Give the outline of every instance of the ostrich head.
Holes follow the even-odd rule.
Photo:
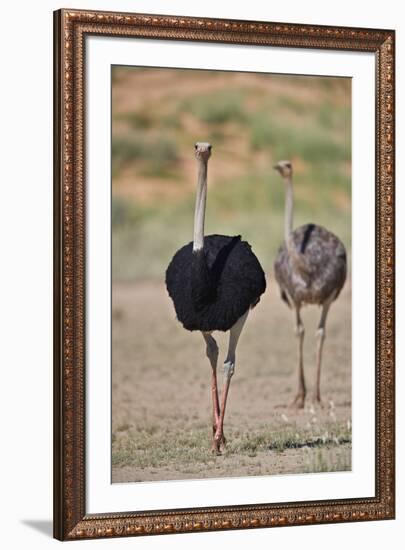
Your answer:
[[[201,160],[205,162],[207,162],[211,155],[212,145],[206,142],[199,142],[195,143],[195,155],[197,160]]]
[[[278,171],[283,178],[290,178],[292,175],[292,164],[290,161],[286,160],[282,160],[278,162],[272,167],[277,171]]]

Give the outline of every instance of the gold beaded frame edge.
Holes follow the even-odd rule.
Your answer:
[[[71,10],[58,10],[54,15],[54,536],[61,540],[204,531],[369,520],[391,519],[395,518],[395,315],[395,219],[394,97],[395,31],[187,17]],[[96,35],[215,42],[301,48],[320,48],[374,53],[376,57],[376,237],[376,320],[376,493],[374,497],[364,498],[218,507],[86,515],[85,504],[85,130],[84,79],[85,57],[85,35]]]

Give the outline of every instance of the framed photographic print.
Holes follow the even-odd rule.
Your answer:
[[[55,123],[54,534],[62,540],[295,525],[394,518],[395,511],[394,378],[394,82],[395,31],[154,15],[61,10],[55,12],[54,99]]]

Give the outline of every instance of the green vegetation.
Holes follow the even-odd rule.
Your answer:
[[[193,115],[199,120],[208,124],[240,123],[244,123],[246,119],[246,112],[243,106],[243,95],[241,91],[229,90],[203,95],[199,95],[193,96],[184,101],[180,109]]]
[[[276,157],[285,158],[289,158],[292,156],[297,156],[304,159],[309,159],[312,165],[320,164],[327,164],[329,165],[344,161],[350,161],[350,149],[349,144],[342,143],[332,134],[321,127],[312,123],[301,127],[295,127],[280,125],[275,121],[261,114],[254,119],[251,129],[251,142],[254,149],[260,149],[265,150],[271,148]]]
[[[292,425],[281,430],[272,431],[264,430],[257,434],[245,434],[238,440],[236,440],[235,445],[231,450],[239,453],[255,454],[260,451],[275,451],[281,453],[292,449],[311,448],[327,448],[351,443],[351,431],[346,424],[340,423],[331,423],[322,428],[322,432],[314,428],[302,429],[298,430],[296,426]]]
[[[115,177],[126,167],[131,163],[138,162],[142,167],[141,172],[147,175],[164,176],[174,165],[177,160],[177,152],[174,143],[167,138],[162,136],[151,138],[146,138],[140,133],[132,132],[127,136],[121,136],[113,139],[112,146],[112,163],[113,177]]]
[[[304,429],[292,426],[285,429],[272,430],[267,426],[262,426],[260,431],[253,433],[242,433],[237,430],[229,430],[229,441],[224,457],[236,456],[250,458],[259,457],[264,453],[288,453],[301,448],[309,452],[304,471],[313,472],[350,469],[351,431],[347,428],[347,424],[335,422],[317,429]],[[210,464],[215,460],[209,448],[210,431],[208,427],[200,427],[191,431],[183,431],[179,430],[171,432],[164,431],[156,427],[151,427],[147,430],[120,426],[114,433],[113,442],[112,461],[113,465],[135,466],[140,469],[153,467],[157,468],[178,462],[186,467]],[[341,462],[338,468],[331,463],[332,457],[341,457]]]
[[[132,201],[125,200],[124,198],[117,196],[112,196],[111,215],[113,232],[125,228],[135,228],[142,220],[146,213],[143,209],[139,209]]]
[[[351,447],[347,446],[333,449],[333,454],[330,450],[318,449],[316,453],[309,456],[308,455],[302,473],[340,472],[351,470]]]
[[[135,69],[118,67],[113,69],[113,130],[112,153],[113,195],[113,278],[120,279],[162,278],[168,262],[177,248],[191,239],[192,231],[196,170],[193,158],[193,143],[198,140],[210,141],[214,148],[209,170],[209,186],[206,233],[242,234],[252,245],[267,269],[271,271],[272,259],[283,237],[284,190],[280,178],[272,169],[273,163],[282,158],[293,160],[295,176],[295,225],[310,221],[326,225],[340,236],[349,249],[351,240],[351,110],[350,83],[349,79],[266,75],[244,75],[240,79],[237,73],[218,73],[207,71],[170,71],[158,69]]]

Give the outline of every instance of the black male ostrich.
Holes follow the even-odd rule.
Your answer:
[[[332,302],[337,298],[345,282],[347,265],[345,248],[339,238],[323,227],[313,224],[307,224],[293,230],[293,205],[292,164],[288,161],[280,161],[274,167],[282,176],[286,189],[285,218],[285,240],[280,248],[274,264],[275,276],[280,288],[282,298],[290,307],[292,302],[296,316],[296,331],[299,341],[299,379],[298,392],[292,404],[301,409],[304,405],[306,393],[303,362],[303,350],[304,328],[300,314],[301,307],[305,304],[317,304],[323,307],[317,333],[316,380],[313,397],[314,401],[321,404],[320,387],[320,380],[322,351],[325,338],[325,327],[327,315]]]
[[[254,307],[259,301],[266,288],[265,275],[258,260],[252,251],[250,245],[238,236],[211,235],[204,237],[204,224],[207,189],[207,166],[212,147],[207,143],[196,143],[195,148],[195,155],[198,162],[198,183],[194,222],[194,240],[177,251],[167,268],[166,277],[166,284],[168,292],[173,301],[177,317],[185,329],[201,331],[206,343],[206,352],[212,368],[213,434],[212,450],[219,455],[225,443],[223,427],[226,403],[231,379],[235,366],[235,350],[250,308]],[[217,330],[230,332],[228,352],[224,365],[225,379],[221,402],[219,403],[216,372],[218,355],[218,346],[211,333]]]

